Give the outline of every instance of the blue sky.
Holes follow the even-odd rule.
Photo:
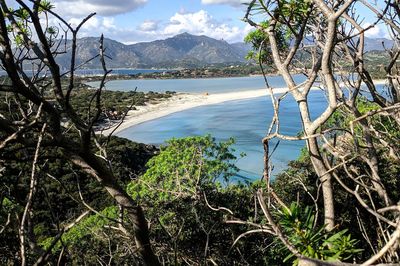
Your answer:
[[[251,28],[241,21],[244,14],[245,6],[241,3],[245,0],[53,0],[55,7],[55,11],[66,17],[68,21],[74,24],[78,23],[84,16],[92,12],[96,12],[98,14],[87,23],[81,32],[81,37],[86,36],[99,36],[102,32],[107,37],[126,43],[133,43],[167,38],[183,32],[188,32],[197,35],[205,35],[230,42],[242,41],[244,36]]]
[[[72,24],[76,24],[89,13],[96,12],[96,16],[88,21],[81,31],[80,37],[91,36],[98,36],[103,33],[107,37],[128,44],[167,38],[183,32],[187,32],[197,35],[206,35],[218,39],[223,39],[229,42],[236,42],[241,41],[251,28],[241,20],[245,12],[245,7],[242,3],[249,0],[52,0],[56,8],[55,10]],[[369,37],[384,37],[386,31],[381,25],[366,32]],[[363,11],[363,15],[367,18],[363,23],[367,25],[372,22],[373,16]]]

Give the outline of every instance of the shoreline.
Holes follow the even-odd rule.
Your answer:
[[[269,90],[265,88],[263,89],[249,90],[243,91],[211,94],[205,93],[178,93],[172,97],[154,104],[147,104],[143,106],[136,106],[137,109],[129,111],[122,124],[116,129],[114,128],[119,124],[108,125],[105,130],[100,130],[97,132],[107,136],[112,132],[116,134],[133,126],[149,121],[153,120],[179,112],[193,108],[202,106],[222,103],[230,101],[250,99],[266,96],[270,96]],[[273,88],[275,94],[284,93],[289,89],[285,88]],[[384,84],[386,80],[374,80],[375,84]],[[314,90],[319,88],[311,88]]]
[[[244,91],[223,93],[207,94],[208,93],[200,94],[179,93],[172,97],[155,104],[148,104],[144,106],[136,106],[137,110],[133,110],[129,111],[122,124],[115,130],[113,134],[118,133],[126,129],[139,124],[166,116],[178,112],[197,107],[202,106],[227,102],[229,101],[242,100],[261,97],[270,95],[268,89],[259,89],[255,90],[250,90]],[[102,134],[107,135],[113,131],[117,125],[116,123],[115,125],[105,130],[100,131]],[[283,93],[287,91],[287,88],[275,88],[273,93]]]

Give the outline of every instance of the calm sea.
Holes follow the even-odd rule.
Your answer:
[[[201,93],[207,92],[210,93],[222,93],[226,92],[252,90],[264,88],[265,83],[263,77],[259,76],[255,76],[251,77],[241,77],[219,78],[189,79],[157,79],[147,80],[143,79],[135,80],[112,80],[107,82],[107,88],[111,90],[128,91],[134,90],[136,87],[138,91],[151,91],[158,92],[173,91],[178,92]],[[269,85],[275,87],[286,87],[282,77],[278,76],[272,76],[268,78]],[[96,81],[87,83],[89,86],[98,87],[100,82]],[[304,79],[301,75],[294,76],[296,83]]]
[[[240,175],[254,180],[261,177],[263,166],[263,149],[261,141],[266,132],[272,117],[273,112],[268,96],[248,100],[232,101],[224,103],[193,108],[185,111],[169,115],[165,117],[143,123],[120,132],[118,135],[129,139],[141,142],[155,144],[161,144],[167,139],[174,137],[182,137],[196,135],[203,135],[209,133],[218,140],[225,140],[233,136],[236,140],[235,148],[237,153],[245,152],[247,156],[238,160],[237,165],[241,170]],[[273,173],[277,173],[286,167],[288,161],[297,158],[301,149],[304,145],[304,141],[280,141],[279,145],[272,157],[274,168]],[[281,113],[281,132],[284,134],[296,135],[301,129],[299,116],[296,110],[297,106],[296,102],[292,99],[288,99],[282,106]],[[323,94],[319,92],[311,92],[311,99],[315,104],[312,113],[316,115],[320,113],[326,102]],[[275,139],[271,144],[271,149],[276,143]]]
[[[235,150],[238,155],[242,152],[246,153],[245,157],[238,160],[237,165],[241,170],[239,175],[252,180],[260,178],[262,174],[263,164],[263,149],[261,141],[267,130],[273,113],[269,96],[254,99],[231,101],[220,104],[210,105],[194,108],[173,114],[137,125],[120,132],[118,136],[140,142],[159,145],[169,138],[210,134],[220,141],[232,137],[236,138]],[[124,80],[110,81],[107,85],[108,90],[131,90],[137,87],[139,91],[162,91],[171,90],[181,92],[200,92],[219,93],[264,88],[264,82],[262,77],[251,77],[202,79],[152,80]],[[273,174],[283,171],[289,160],[297,159],[304,144],[304,141],[280,141],[271,159],[274,166]],[[281,133],[295,135],[301,131],[301,127],[296,102],[289,97],[282,103],[281,112]],[[326,104],[325,95],[315,90],[310,96],[313,103],[312,114],[316,116],[321,113]],[[277,87],[284,87],[285,85],[281,77],[267,77],[271,85]],[[271,144],[271,149],[278,142],[274,140]],[[300,81],[303,77],[295,76],[296,80]],[[96,82],[90,85],[97,86]]]

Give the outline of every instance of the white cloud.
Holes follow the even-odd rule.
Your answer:
[[[94,29],[99,28],[99,27],[101,23],[99,18],[97,17],[92,17],[92,18],[85,22],[82,27],[83,30]],[[68,23],[70,23],[72,27],[75,27],[80,24],[82,20],[77,18],[73,18],[68,20]]]
[[[80,30],[78,37],[99,37],[102,33],[106,37],[127,44],[164,39],[171,37],[184,32],[187,32],[194,35],[205,35],[217,39],[223,39],[229,42],[234,42],[243,41],[244,36],[252,29],[248,24],[244,27],[233,26],[226,22],[221,22],[213,18],[210,14],[203,10],[192,13],[177,13],[170,18],[168,22],[163,22],[156,20],[146,20],[136,27],[130,27],[126,25],[118,25],[113,17],[108,17],[94,16],[85,23]],[[75,27],[81,22],[81,18],[73,17],[66,21]],[[52,17],[50,24],[56,26],[58,25],[57,20]]]
[[[108,29],[116,29],[117,27],[114,23],[114,18],[108,17],[104,17],[103,20],[103,26]]]
[[[232,6],[237,7],[244,3],[248,2],[250,1],[242,0],[202,0],[201,3],[207,5],[220,4],[224,4]]]
[[[113,32],[117,31],[118,27],[114,24],[114,20],[113,18],[103,17],[93,17],[87,21],[86,22],[81,28],[79,32],[79,37],[95,37],[100,36],[103,32],[108,38],[107,34]],[[67,21],[72,25],[70,26],[76,27],[81,21],[81,19],[76,18],[72,18]],[[51,23],[54,25],[54,22]],[[113,36],[116,37],[118,36]]]
[[[229,42],[238,41],[242,41],[246,31],[236,26],[231,26],[227,24],[219,22],[213,19],[213,17],[204,10],[199,11],[194,13],[185,13],[187,14],[176,13],[170,20],[169,24],[162,30],[162,34],[166,37],[170,37],[177,34],[181,33],[186,32],[196,35],[205,35],[214,38],[219,39],[223,39]]]
[[[61,13],[62,16],[78,17],[82,17],[94,12],[102,16],[111,16],[119,14],[127,13],[140,7],[146,4],[148,0],[89,0],[57,0],[53,2],[56,8],[55,11]]]
[[[365,32],[365,36],[371,38],[386,38],[391,39],[391,37],[387,29],[384,25],[380,24],[381,25],[374,25],[373,27],[369,28],[372,24],[367,22],[362,25],[362,26],[364,29],[368,28]]]
[[[374,26],[370,28],[365,32],[365,36],[371,38],[383,37],[383,33],[381,33],[381,29],[376,25],[374,25]],[[367,28],[371,26],[371,24],[369,23],[365,23],[363,26],[363,28]]]
[[[156,21],[151,20],[147,20],[145,21],[141,24],[139,25],[138,30],[147,32],[150,31],[154,31],[158,29],[158,22]]]

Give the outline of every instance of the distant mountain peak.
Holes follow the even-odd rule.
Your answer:
[[[173,37],[186,36],[196,36],[187,32],[183,32],[183,33],[178,34],[172,37],[173,39]]]
[[[111,68],[152,68],[199,67],[214,64],[233,64],[246,62],[244,58],[246,53],[241,46],[232,45],[222,40],[217,40],[203,35],[199,36],[191,34],[187,31],[166,39],[149,42],[144,42],[127,45],[111,39],[104,39],[104,45],[106,48],[106,52],[113,60],[107,60],[107,65]],[[95,37],[86,37],[78,40],[77,63],[82,63],[98,54],[99,38]],[[63,67],[67,67],[70,61],[70,52],[57,57],[57,62]],[[85,66],[87,68],[97,68],[101,67],[99,60],[94,60]]]
[[[187,31],[164,40],[159,40],[152,42],[146,43],[146,47],[142,44],[132,45],[133,49],[144,57],[152,59],[153,63],[158,64],[164,64],[164,63],[180,61],[191,62],[198,65],[205,65],[219,63],[230,63],[245,62],[243,53],[233,46],[223,41],[218,40],[205,36],[200,36],[189,34]]]
[[[192,68],[215,64],[229,64],[244,63],[247,52],[251,49],[251,45],[242,42],[230,44],[223,40],[219,40],[203,35],[194,35],[187,32],[183,32],[175,36],[166,39],[149,42],[145,42],[128,45],[122,43],[105,37],[104,42],[107,54],[112,60],[107,59],[108,68],[166,68],[187,67]],[[86,37],[78,40],[77,60],[77,64],[83,63],[97,55],[99,51],[99,37]],[[365,51],[370,52],[375,51],[379,52],[384,50],[384,47],[390,47],[394,44],[393,40],[389,40],[384,38],[365,38]],[[69,67],[71,52],[57,56],[57,61],[62,68]],[[87,68],[101,68],[99,60],[93,60],[84,66]]]

